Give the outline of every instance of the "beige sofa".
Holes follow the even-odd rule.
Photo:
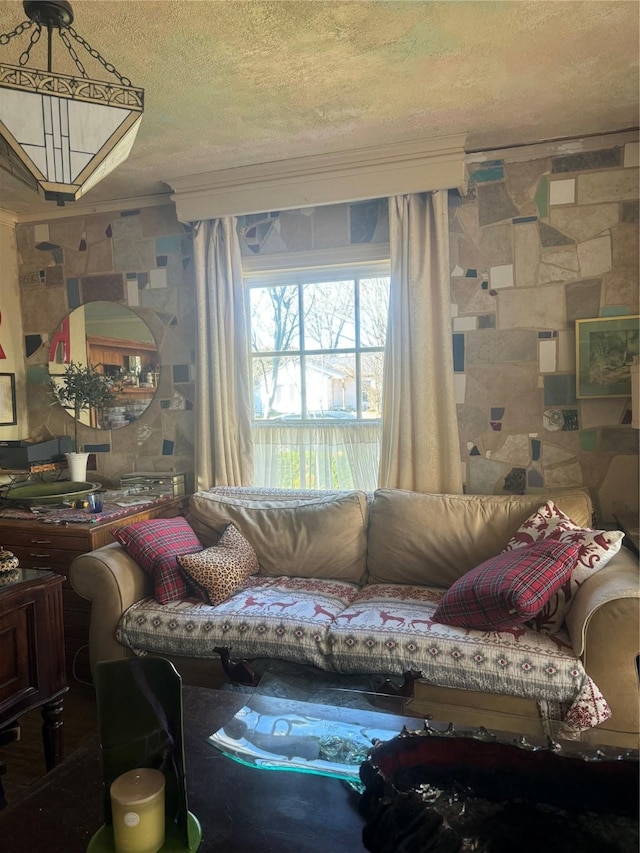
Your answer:
[[[411,712],[441,720],[531,734],[548,734],[636,748],[638,744],[638,657],[640,652],[638,620],[638,567],[636,558],[624,548],[579,588],[560,634],[547,636],[525,625],[509,631],[485,632],[437,624],[430,618],[443,592],[460,576],[501,551],[520,525],[549,497],[581,527],[591,526],[592,508],[588,492],[580,489],[524,496],[423,495],[399,490],[378,490],[373,496],[359,492],[307,493],[227,487],[198,493],[190,497],[187,518],[205,546],[213,544],[231,521],[252,544],[258,555],[261,570],[229,599],[215,608],[193,598],[161,606],[154,600],[152,579],[115,543],[76,558],[69,574],[74,590],[91,602],[90,647],[91,663],[139,654],[159,654],[172,659],[187,681],[215,684],[220,649],[229,650],[232,659],[280,659],[350,676],[377,675],[397,678],[410,671],[421,673],[414,686]]]

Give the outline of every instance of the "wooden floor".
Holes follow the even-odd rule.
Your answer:
[[[6,764],[6,774],[1,778],[8,804],[14,804],[29,793],[29,788],[46,773],[41,735],[42,721],[40,709],[36,709],[19,718],[21,734],[19,741],[0,747],[0,760]],[[70,679],[68,692],[65,696],[63,718],[64,757],[67,756],[89,737],[97,732],[96,702],[93,687],[80,683],[74,679]]]

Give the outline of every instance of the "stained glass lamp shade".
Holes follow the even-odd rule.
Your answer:
[[[144,90],[135,88],[115,71],[118,82],[109,82],[0,63],[0,133],[4,144],[0,147],[1,166],[25,183],[43,194],[47,200],[55,200],[61,203],[78,199],[126,159],[133,145],[143,113]],[[46,21],[48,29],[58,27],[64,42],[68,44],[67,30],[76,38],[74,31],[57,18],[52,24]],[[44,7],[54,6],[59,13],[62,3],[29,4]],[[24,5],[29,15],[33,12]]]

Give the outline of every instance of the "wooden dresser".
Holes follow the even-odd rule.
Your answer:
[[[68,581],[69,569],[74,557],[113,542],[111,531],[117,527],[152,518],[176,516],[185,498],[168,499],[142,508],[134,508],[125,515],[120,515],[114,519],[91,523],[76,522],[57,524],[34,520],[0,518],[0,546],[14,553],[23,569],[35,569],[51,571],[65,576],[62,588],[63,600],[64,633],[67,673],[90,682],[88,644],[90,603],[76,594]]]
[[[0,728],[31,709],[41,706],[43,723],[42,734],[46,767],[48,771],[62,759],[62,719],[63,699],[67,689],[63,635],[62,577],[58,573],[20,569],[4,577],[0,588]]]

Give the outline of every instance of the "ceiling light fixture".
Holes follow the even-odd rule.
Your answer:
[[[61,206],[80,197],[106,176],[128,157],[134,142],[144,110],[144,90],[134,87],[72,28],[73,16],[71,5],[63,0],[24,0],[23,8],[29,18],[9,33],[0,35],[0,45],[5,45],[14,37],[32,29],[29,44],[21,55],[17,66],[0,63],[0,166],[49,200],[54,200]],[[52,72],[52,36],[55,29],[82,77]],[[70,40],[70,36],[118,80],[106,82],[89,78]],[[32,49],[40,38],[43,27],[47,30],[47,70],[26,67]]]

